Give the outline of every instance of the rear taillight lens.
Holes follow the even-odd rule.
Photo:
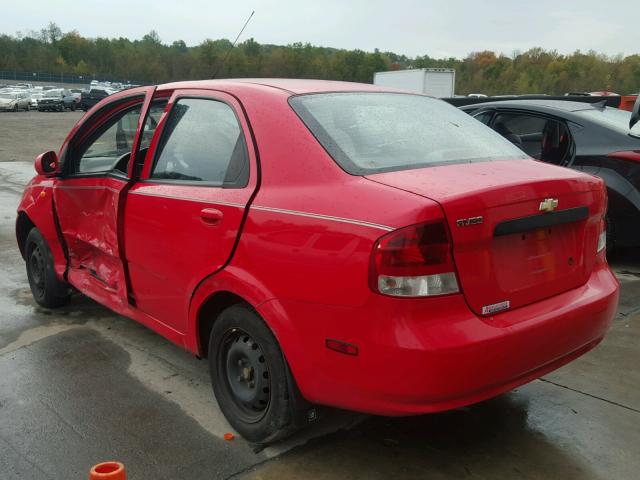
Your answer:
[[[606,238],[607,234],[606,221],[602,219],[601,224],[601,229],[598,237],[597,252],[598,253],[599,253],[606,249]]]
[[[451,252],[451,244],[447,226],[442,220],[437,222],[414,225],[397,230],[379,239],[376,243],[372,252],[369,279],[370,286],[375,291],[385,295],[403,297],[419,297],[457,293],[459,289]]]

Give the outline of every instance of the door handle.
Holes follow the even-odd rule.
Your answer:
[[[223,218],[223,214],[220,210],[213,208],[206,208],[201,210],[200,215],[201,219],[204,224],[214,226],[219,224]]]

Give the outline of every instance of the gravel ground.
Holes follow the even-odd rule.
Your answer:
[[[0,161],[31,161],[39,154],[48,150],[58,151],[71,129],[84,113],[80,111],[73,112],[69,111],[57,112],[19,111],[21,112],[0,112]]]

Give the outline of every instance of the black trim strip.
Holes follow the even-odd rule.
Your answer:
[[[589,209],[585,206],[579,207],[553,212],[540,214],[506,221],[496,225],[494,232],[494,237],[520,233],[549,227],[566,223],[576,222],[587,219],[589,215]]]

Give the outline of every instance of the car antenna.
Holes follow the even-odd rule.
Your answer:
[[[250,15],[244,24],[230,48],[226,52],[225,56],[212,77],[212,80],[216,78],[218,74],[225,64],[228,57],[231,51],[235,46],[239,38],[245,29],[247,25],[255,13],[255,9]]]
[[[591,106],[598,109],[603,110],[607,107],[607,99],[592,103],[591,102]]]

